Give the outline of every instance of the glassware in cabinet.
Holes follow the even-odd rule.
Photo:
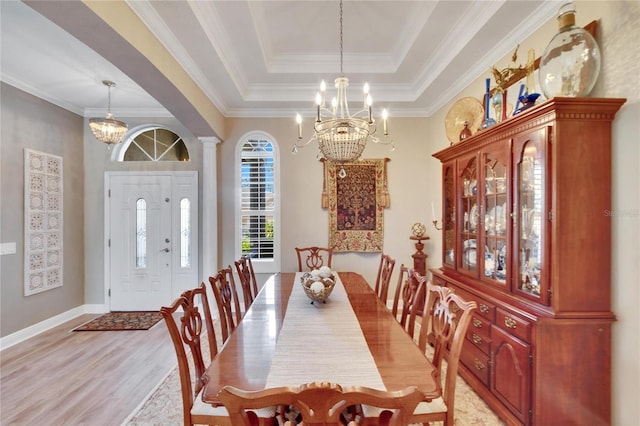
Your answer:
[[[508,211],[509,207],[508,198],[508,173],[510,158],[509,150],[501,144],[503,148],[484,152],[482,156],[484,166],[482,180],[484,185],[482,204],[483,215],[482,220],[483,263],[482,268],[482,276],[486,279],[492,280],[503,286],[507,283],[509,259],[508,234]]]
[[[458,217],[459,245],[458,270],[477,276],[478,266],[478,255],[477,238],[479,227],[480,216],[478,198],[478,160],[476,155],[466,158],[459,161],[459,174],[458,185],[459,208]]]
[[[517,255],[515,277],[515,289],[524,295],[545,304],[549,304],[548,283],[547,272],[544,265],[549,265],[545,260],[547,253],[545,240],[549,209],[547,200],[548,196],[545,183],[546,171],[546,129],[540,129],[519,139],[515,143],[515,195],[514,213],[515,217],[514,236],[514,256]]]
[[[444,166],[443,171],[443,223],[443,231],[444,235],[443,248],[443,264],[448,266],[454,269],[455,263],[455,226],[456,222],[455,213],[455,161]]]

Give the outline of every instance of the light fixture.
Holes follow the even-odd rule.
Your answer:
[[[89,125],[93,133],[97,140],[106,144],[110,147],[111,145],[121,143],[127,130],[127,124],[121,121],[114,119],[110,109],[110,95],[111,87],[115,86],[115,82],[104,80],[101,82],[108,87],[108,110],[105,118],[91,118],[89,121]]]
[[[372,99],[369,93],[369,84],[365,83],[363,89],[363,101],[362,108],[351,116],[349,112],[347,97],[348,78],[344,76],[343,67],[343,7],[342,0],[340,0],[340,72],[341,76],[335,79],[335,86],[337,90],[337,97],[333,98],[330,108],[326,106],[325,99],[326,83],[322,80],[319,91],[316,95],[316,119],[314,125],[314,134],[306,143],[302,143],[302,116],[297,114],[296,119],[298,130],[298,140],[291,151],[295,154],[301,148],[316,140],[318,141],[319,155],[332,162],[339,163],[351,162],[359,159],[369,139],[374,143],[393,144],[388,135],[388,113],[386,109],[382,110],[383,130],[382,140],[376,136],[376,122],[372,115]],[[344,176],[344,167],[339,173]]]

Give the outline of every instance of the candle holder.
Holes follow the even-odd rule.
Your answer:
[[[441,222],[437,220],[433,220],[432,222],[436,230],[442,230],[443,228],[443,227],[441,224],[439,228],[437,224]]]

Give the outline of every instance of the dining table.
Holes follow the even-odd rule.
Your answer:
[[[202,395],[203,401],[214,406],[222,405],[217,396],[222,387],[229,385],[246,390],[258,390],[281,386],[294,386],[316,381],[337,383],[343,386],[364,386],[391,391],[417,386],[428,400],[439,397],[442,391],[438,381],[434,379],[435,367],[418,347],[360,274],[353,272],[335,272],[335,287],[325,302],[312,301],[306,295],[301,283],[302,274],[286,272],[270,276],[236,328],[219,350],[218,354],[207,368],[203,378],[205,384]]]

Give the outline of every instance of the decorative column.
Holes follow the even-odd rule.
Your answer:
[[[425,235],[420,237],[413,235],[409,238],[415,242],[416,252],[412,255],[413,261],[413,267],[414,271],[418,272],[422,276],[426,275],[426,260],[428,256],[427,254],[423,252],[424,246],[421,240],[427,240],[431,238]]]
[[[202,170],[202,231],[201,235],[202,241],[202,277],[201,281],[208,282],[208,278],[215,275],[218,270],[218,236],[217,181],[217,145],[222,141],[216,137],[199,137],[198,139],[203,143]]]

